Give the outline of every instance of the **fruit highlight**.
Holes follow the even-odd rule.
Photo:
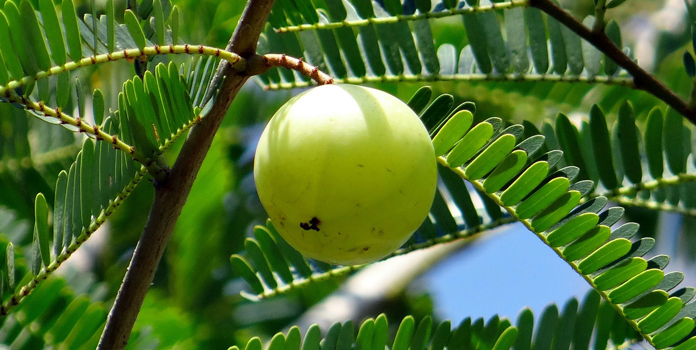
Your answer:
[[[305,92],[291,99],[278,110],[264,130],[256,151],[254,173],[258,194],[263,205],[281,236],[298,251],[311,258],[334,264],[347,265],[368,263],[385,257],[405,243],[426,217],[433,201],[437,180],[435,153],[427,131],[416,114],[402,101],[382,91],[353,85],[324,85]]]

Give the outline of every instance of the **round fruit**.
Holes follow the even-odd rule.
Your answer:
[[[281,236],[293,247],[308,257],[329,263],[345,265],[367,263],[384,257],[400,247],[420,225],[428,214],[436,190],[437,174],[435,153],[427,131],[416,114],[402,101],[382,91],[353,85],[324,85],[305,92],[291,99],[278,110],[264,130],[256,151],[254,173],[258,194],[263,205]]]

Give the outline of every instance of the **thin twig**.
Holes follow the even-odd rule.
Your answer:
[[[606,6],[606,0],[597,0],[596,3],[594,12],[595,16],[595,22],[591,31],[597,33],[599,32],[603,32],[605,28],[605,14],[607,9]]]
[[[318,67],[311,65],[305,62],[300,58],[296,58],[282,54],[267,54],[263,56],[264,61],[268,68],[277,67],[282,67],[298,71],[301,74],[311,78],[319,85],[331,84],[335,81],[332,77],[318,69]]]
[[[162,180],[166,175],[166,169],[164,169],[153,159],[148,158],[132,146],[127,144],[122,141],[115,135],[111,135],[103,131],[96,125],[90,125],[86,123],[79,117],[73,118],[69,115],[63,112],[58,108],[54,109],[45,105],[43,101],[36,102],[24,96],[20,96],[11,90],[5,90],[5,97],[8,101],[21,104],[27,109],[55,119],[64,125],[68,125],[72,126],[74,131],[91,135],[95,137],[97,141],[102,141],[111,144],[114,148],[127,154],[135,160],[145,166],[153,177],[158,180]]]
[[[686,101],[684,100],[649,73],[642,68],[611,41],[604,31],[594,32],[588,28],[557,5],[550,0],[530,0],[529,5],[538,9],[544,12],[558,21],[594,46],[633,76],[635,82],[636,88],[650,93],[663,101],[694,124],[696,124],[696,110],[689,108]]]
[[[32,75],[22,77],[21,79],[9,81],[6,85],[0,87],[0,96],[5,95],[7,91],[13,90],[39,80],[81,68],[108,62],[123,60],[143,59],[145,57],[160,55],[181,54],[212,56],[218,57],[226,60],[232,64],[235,68],[241,71],[245,68],[246,62],[244,59],[233,53],[213,47],[198,45],[187,45],[172,45],[145,47],[141,49],[127,49],[104,54],[96,55],[82,58],[81,60],[68,62],[62,65],[54,66],[45,71],[40,71]]]
[[[569,75],[535,74],[518,75],[514,74],[436,74],[403,75],[370,76],[356,77],[334,78],[333,83],[350,84],[383,83],[401,83],[434,82],[450,81],[455,82],[514,82],[518,83],[527,82],[577,83],[590,84],[601,84],[613,86],[618,86],[630,88],[635,88],[634,82],[633,78],[597,76],[593,77]],[[301,88],[311,86],[311,82],[295,80],[290,82],[270,82],[264,85],[264,89],[269,90],[274,90],[294,88]]]
[[[419,13],[408,15],[402,15],[382,17],[372,17],[358,20],[352,19],[347,19],[339,22],[304,24],[293,26],[288,26],[275,29],[277,33],[295,32],[311,30],[324,30],[348,27],[357,27],[373,25],[397,23],[402,22],[434,19],[469,14],[489,12],[509,9],[517,7],[524,7],[528,6],[530,0],[512,0],[503,2],[491,2],[491,5],[448,9],[440,11]]]
[[[232,101],[253,72],[249,67],[243,72],[238,72],[226,61],[222,61],[212,85],[226,76],[220,90],[219,96],[210,112],[192,130],[166,180],[157,182],[154,200],[145,229],[136,248],[123,282],[107,319],[106,325],[98,346],[98,350],[120,350],[126,347],[133,326],[146,294],[151,284],[167,243],[173,232],[175,225],[218,128]],[[226,50],[247,58],[254,58],[259,37],[274,0],[249,0]]]

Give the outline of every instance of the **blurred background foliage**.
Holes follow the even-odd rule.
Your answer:
[[[326,280],[284,296],[251,303],[239,294],[246,284],[232,274],[229,256],[242,250],[244,239],[251,235],[253,225],[265,222],[266,216],[255,193],[252,174],[253,147],[265,123],[280,105],[300,90],[264,91],[251,80],[234,101],[202,167],[136,324],[136,334],[149,334],[154,340],[152,347],[183,349],[219,349],[246,342],[251,336],[261,336],[263,340],[308,316],[304,313],[339,288],[342,280]],[[0,164],[0,176],[18,185],[13,189],[4,187],[0,200],[0,231],[5,239],[23,247],[30,243],[33,213],[33,200],[37,192],[51,193],[58,173],[72,162],[77,151],[75,136],[62,130],[25,117],[24,112],[0,104],[0,133],[5,135]],[[599,103],[611,121],[619,107],[620,97],[632,101],[638,121],[643,120],[652,106],[665,106],[649,94],[620,87],[546,82],[441,82],[432,84],[435,94],[448,93],[454,96],[456,104],[473,100],[477,106],[477,121],[496,115],[510,122],[531,121],[537,125],[561,112],[573,116],[586,116],[592,103]],[[111,301],[115,296],[132,253],[146,220],[154,192],[153,187],[144,182],[125,202],[106,225],[60,271],[75,292],[90,292],[94,300]],[[682,54],[691,37],[686,20],[686,11],[681,0],[631,0],[632,4],[609,12],[609,16],[618,20],[626,37],[624,41],[639,62],[680,95],[689,96],[691,80],[683,71]],[[226,45],[240,17],[245,1],[175,0],[181,11],[183,37],[187,42],[219,47]],[[379,302],[353,306],[367,308],[355,314],[375,316],[384,311],[390,319],[397,320],[410,313],[418,320],[435,312],[429,288],[409,288],[407,282]],[[670,238],[671,244],[684,243],[676,258],[692,257],[696,243],[694,218],[669,214],[643,209],[628,209],[628,219],[640,222],[645,229],[642,234],[656,235],[666,219],[682,226],[680,234]],[[135,70],[120,62],[80,71],[80,78],[85,82],[85,90],[100,87],[109,97]],[[460,50],[466,43],[462,22],[458,17],[430,21],[437,46],[448,43]],[[374,85],[407,100],[420,85],[405,83]],[[565,0],[563,5],[568,6],[581,18],[592,11],[592,0]],[[78,16],[93,12],[87,0],[77,0]],[[11,139],[12,128],[28,128],[28,138]],[[178,146],[174,146],[165,154],[171,164],[175,158]],[[127,1],[117,1],[116,14],[122,14]],[[105,1],[97,1],[97,13],[104,13]],[[23,161],[34,154],[47,154],[51,150],[50,156]]]

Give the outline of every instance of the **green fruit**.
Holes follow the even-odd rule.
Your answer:
[[[324,85],[305,92],[291,99],[278,110],[264,130],[257,148],[254,169],[257,190],[262,203],[279,233],[291,245],[306,256],[329,263],[345,265],[368,263],[383,258],[401,246],[420,225],[428,214],[434,197],[437,179],[436,161],[433,147],[427,131],[416,114],[402,101],[380,90],[350,85]]]

